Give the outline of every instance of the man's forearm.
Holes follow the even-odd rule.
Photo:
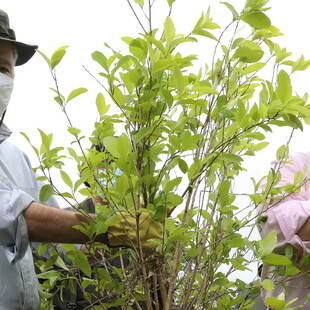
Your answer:
[[[62,209],[55,208],[45,205],[39,203],[33,202],[29,206],[23,213],[27,225],[29,240],[32,241],[58,243],[83,243],[89,240],[85,235],[77,230],[73,226],[82,224],[82,222],[88,222],[91,220],[85,216],[76,214],[75,212],[62,210]]]
[[[300,230],[299,229],[298,235],[301,239],[303,241],[310,241],[310,218],[308,218],[305,223]]]

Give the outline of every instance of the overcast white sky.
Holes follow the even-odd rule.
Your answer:
[[[96,50],[102,50],[103,43],[107,42],[116,49],[120,49],[125,46],[119,38],[126,36],[135,37],[140,30],[139,26],[130,10],[126,0],[55,0],[51,1],[33,0],[11,0],[3,2],[1,8],[9,14],[11,25],[17,35],[17,39],[30,44],[38,44],[40,50],[50,56],[53,51],[64,44],[70,46],[64,62],[59,66],[59,80],[60,88],[66,96],[73,88],[85,87],[90,90],[88,94],[82,96],[80,100],[72,104],[73,125],[83,129],[87,135],[92,131],[92,126],[97,116],[94,101],[98,91],[102,91],[82,67],[84,65],[96,73],[98,68],[91,59],[91,53]],[[19,132],[24,130],[34,141],[38,136],[36,128],[41,128],[47,133],[53,132],[55,137],[55,145],[62,144],[67,124],[57,105],[52,98],[52,93],[48,88],[54,86],[48,72],[47,67],[41,56],[36,55],[29,63],[16,69],[15,87],[5,122],[14,132],[11,140],[16,143],[33,159],[33,153]],[[271,0],[269,4],[273,8],[267,12],[273,24],[284,33],[285,37],[278,40],[281,44],[297,56],[304,54],[306,59],[310,59],[310,47],[308,33],[310,26],[309,12],[310,4],[309,0],[295,0],[293,5],[291,1],[277,0]],[[214,21],[224,26],[231,19],[230,14],[218,0],[177,0],[172,15],[178,33],[186,33],[193,27],[203,11],[207,10],[211,5],[211,16],[214,16]],[[255,173],[268,169],[270,161],[274,158],[274,147],[249,160],[250,169]],[[291,151],[310,151],[306,142],[309,138],[309,130],[306,129],[304,133],[298,134],[291,145]],[[309,91],[310,72],[296,74],[295,80],[295,88],[300,93]],[[166,15],[165,0],[155,0],[160,18],[153,22],[160,26]],[[277,134],[272,141],[275,146],[280,141],[285,144],[286,132],[281,140]],[[239,7],[244,4],[243,0],[228,1]],[[207,39],[202,47],[208,50]],[[196,49],[191,52],[196,54]]]

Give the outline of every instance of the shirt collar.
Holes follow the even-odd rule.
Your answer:
[[[0,129],[0,144],[4,141],[9,137],[11,136],[12,132],[4,123],[2,123]]]

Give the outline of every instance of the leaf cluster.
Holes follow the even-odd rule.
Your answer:
[[[137,249],[124,250],[130,255],[129,271],[123,268],[104,269],[90,264],[91,255],[76,251],[65,254],[84,274],[81,284],[84,289],[94,283],[101,292],[110,292],[116,299],[106,307],[122,303],[122,309],[131,309],[131,300],[146,302],[147,309],[172,309],[174,305],[180,309],[249,309],[255,302],[239,294],[249,288],[253,297],[257,293],[259,284],[248,284],[235,275],[248,273],[254,264],[262,262],[283,268],[286,275],[298,272],[292,257],[273,253],[277,242],[274,231],[261,241],[250,240],[245,233],[256,217],[253,213],[256,207],[269,201],[275,201],[285,193],[296,191],[304,181],[301,175],[296,175],[295,185],[277,188],[280,176],[277,168],[267,174],[264,192],[259,190],[262,180],[253,181],[253,193],[247,194],[247,206],[241,206],[233,187],[239,174],[245,170],[244,163],[247,156],[254,156],[269,145],[265,135],[280,127],[287,127],[293,130],[303,130],[304,123],[309,123],[310,112],[307,94],[300,96],[293,91],[291,77],[294,72],[306,69],[310,63],[302,56],[295,61],[288,58],[292,55],[274,41],[281,34],[268,17],[267,0],[247,0],[240,13],[228,1],[222,4],[232,13],[232,20],[224,29],[212,19],[210,9],[201,16],[189,34],[178,34],[172,18],[168,14],[162,28],[145,31],[136,37],[122,37],[128,51],[120,52],[105,44],[106,51],[94,51],[92,56],[100,71],[95,79],[101,84],[103,91],[97,95],[95,103],[98,113],[91,136],[87,138],[88,147],[83,147],[82,142],[86,140],[79,129],[73,126],[66,111],[67,104],[73,104],[75,98],[86,92],[86,88],[76,88],[67,97],[60,93],[54,68],[61,63],[67,47],[60,48],[49,58],[41,52],[49,67],[56,83],[55,100],[69,120],[68,131],[77,146],[67,148],[69,155],[60,155],[64,148],[51,148],[52,136],[40,131],[42,142],[40,150],[33,146],[40,162],[38,169],[51,184],[43,186],[40,199],[45,201],[54,193],[75,201],[77,193],[85,198],[101,196],[105,205],[96,204],[99,220],[88,227],[78,227],[92,239],[115,223],[109,215],[116,211],[127,211],[136,214],[147,213],[162,226],[163,240],[156,240],[158,257],[147,258]],[[55,281],[70,281],[70,276],[62,277],[69,270],[55,253],[42,267],[45,293],[45,299],[55,286],[60,289],[64,286]],[[181,46],[198,44],[206,40],[214,43],[214,57],[198,70],[199,56],[192,54],[182,55]],[[62,157],[75,159],[79,178],[74,182],[71,175],[63,170]],[[62,179],[69,190],[65,192],[58,191],[51,180],[50,169],[58,169]],[[281,162],[287,159],[288,146],[282,146],[276,155]],[[281,299],[269,299],[268,304],[278,309],[286,309]],[[136,0],[138,6],[151,14],[152,5]],[[261,284],[268,292],[273,290],[273,281],[266,280]],[[223,38],[228,29],[234,29],[227,43]],[[90,243],[90,254],[100,247],[107,247]],[[266,69],[271,71],[271,79],[262,78]],[[114,280],[109,272],[117,274],[119,280]],[[55,271],[54,266],[62,267],[63,272]],[[167,1],[171,10],[175,1]],[[244,209],[251,209],[243,217]],[[152,16],[145,13],[150,22]]]

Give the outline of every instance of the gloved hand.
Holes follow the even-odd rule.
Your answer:
[[[149,239],[158,239],[162,240],[163,236],[162,227],[160,223],[156,221],[151,221],[151,216],[147,213],[142,213],[138,214],[125,212],[117,212],[116,214],[120,217],[121,221],[117,224],[110,226],[107,232],[104,236],[104,243],[111,247],[128,247],[138,249],[138,236],[144,253],[149,253],[154,252],[158,244],[153,241],[149,241]]]

